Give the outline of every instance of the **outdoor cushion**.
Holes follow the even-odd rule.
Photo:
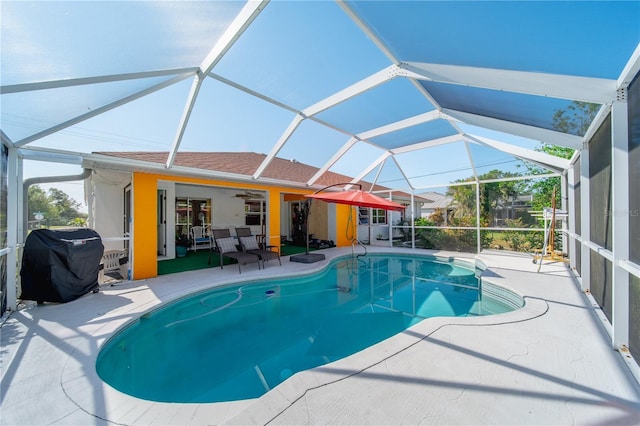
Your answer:
[[[236,252],[237,250],[235,242],[233,238],[234,237],[229,237],[225,238],[220,238],[216,239],[217,244],[222,253]]]
[[[259,247],[256,238],[253,236],[249,237],[241,237],[239,238],[241,243],[245,250],[255,250],[259,249]]]

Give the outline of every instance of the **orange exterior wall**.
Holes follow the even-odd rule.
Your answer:
[[[175,182],[224,187],[232,186],[237,188],[261,190],[267,191],[269,200],[269,229],[268,244],[280,246],[280,223],[281,205],[280,198],[282,193],[295,194],[308,194],[313,191],[281,187],[274,187],[248,183],[231,183],[226,181],[164,175],[138,172],[133,172],[133,189],[132,193],[133,201],[133,280],[157,277],[157,196],[158,180],[166,180]],[[346,231],[350,207],[338,204],[336,209],[337,237],[336,246],[347,246],[352,243],[346,236]],[[350,235],[355,235],[355,228]]]
[[[346,205],[336,204],[336,244],[338,247],[349,246],[352,244],[352,239],[356,239],[357,225],[357,213],[354,207]]]
[[[133,179],[132,192],[133,204],[133,265],[134,263],[133,276],[134,280],[157,277],[157,184],[158,176],[141,173],[133,173]]]
[[[279,252],[280,248],[280,224],[281,204],[280,199],[281,193],[286,190],[283,188],[270,188],[268,191],[269,203],[268,201],[269,210],[268,214],[269,222],[269,235],[266,241],[267,245],[273,245],[277,247]]]

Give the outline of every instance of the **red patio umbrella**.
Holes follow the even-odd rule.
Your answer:
[[[328,186],[319,190],[314,193],[309,195],[304,195],[309,199],[306,204],[304,216],[307,236],[306,237],[306,253],[289,257],[291,261],[307,263],[314,262],[325,259],[324,254],[309,254],[309,248],[308,217],[311,199],[316,199],[333,203],[364,207],[368,207],[380,209],[400,211],[404,210],[405,206],[390,201],[371,193],[363,192],[360,184],[351,184],[358,186],[359,190],[350,190],[338,192],[320,193],[331,187],[339,185],[350,185],[345,183],[341,183]]]
[[[365,207],[388,210],[401,211],[405,209],[405,206],[399,204],[383,198],[371,193],[362,191],[361,188],[357,190],[352,190],[337,192],[316,193],[304,196],[311,198],[318,199],[327,202]]]

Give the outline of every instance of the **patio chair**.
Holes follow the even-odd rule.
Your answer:
[[[110,251],[105,251],[100,262],[99,271],[98,284],[104,284],[107,280],[106,275],[117,271],[123,280],[128,280],[128,250],[108,250]]]
[[[258,269],[260,269],[260,262],[261,258],[257,255],[239,251],[237,249],[235,241],[231,235],[229,229],[213,229],[210,234],[210,238],[212,239],[220,258],[220,266],[223,270],[223,256],[224,256],[237,260],[239,271],[241,274],[241,265],[245,265],[251,263],[258,263]],[[211,257],[211,251],[210,253],[208,262],[210,265]]]
[[[211,240],[207,234],[207,227],[201,226],[194,226],[190,228],[191,238],[191,250],[196,251],[199,249],[211,249],[212,245]]]
[[[273,259],[277,259],[281,267],[280,256],[278,252],[270,249],[278,246],[265,246],[264,249],[259,246],[256,236],[252,235],[250,228],[246,227],[236,228],[236,234],[244,252],[258,255],[263,262],[263,269],[264,267],[264,262]]]

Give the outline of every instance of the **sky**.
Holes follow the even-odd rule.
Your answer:
[[[401,9],[391,3],[365,2],[354,6],[382,36],[394,55],[416,61],[487,67],[503,66],[530,71],[580,73],[594,77],[616,78],[638,42],[640,9],[637,2],[590,2],[577,4],[540,2],[406,2]],[[2,85],[198,66],[228,23],[243,5],[239,2],[2,2]],[[391,65],[389,58],[354,24],[335,2],[301,2],[272,1],[213,70],[214,74],[296,109],[303,109]],[[136,150],[168,151],[172,146],[192,82],[191,77],[134,101],[30,143],[29,146],[81,152]],[[248,151],[268,153],[295,117],[293,112],[208,77],[202,86],[179,149],[189,151]],[[159,75],[145,78],[2,95],[2,129],[14,141],[168,79]],[[397,78],[316,116],[354,134],[434,109],[433,105],[406,79]],[[464,145],[459,143],[422,154],[413,153],[398,157],[404,171],[422,186],[435,185],[470,176],[471,169]],[[305,119],[277,155],[320,167],[350,139],[346,133]],[[331,170],[354,177],[385,151],[359,142]],[[490,111],[504,101],[513,103],[507,111],[528,114],[548,126],[550,113],[538,118],[540,105],[494,93],[484,111]],[[473,146],[474,165],[485,172],[494,167],[510,169],[518,163],[489,149]],[[26,161],[24,177],[78,174],[81,170],[75,166]],[[540,142],[461,125],[464,131],[534,149]],[[385,147],[419,141],[415,132],[405,131],[376,140]],[[59,188],[84,204],[83,184],[75,182],[46,185]],[[449,93],[458,97],[457,105],[480,105],[482,93],[470,100],[460,88]],[[395,181],[401,176],[394,164],[388,163],[380,176],[381,183]],[[419,130],[434,137],[453,130],[429,123]],[[611,27],[616,31],[593,31]]]

